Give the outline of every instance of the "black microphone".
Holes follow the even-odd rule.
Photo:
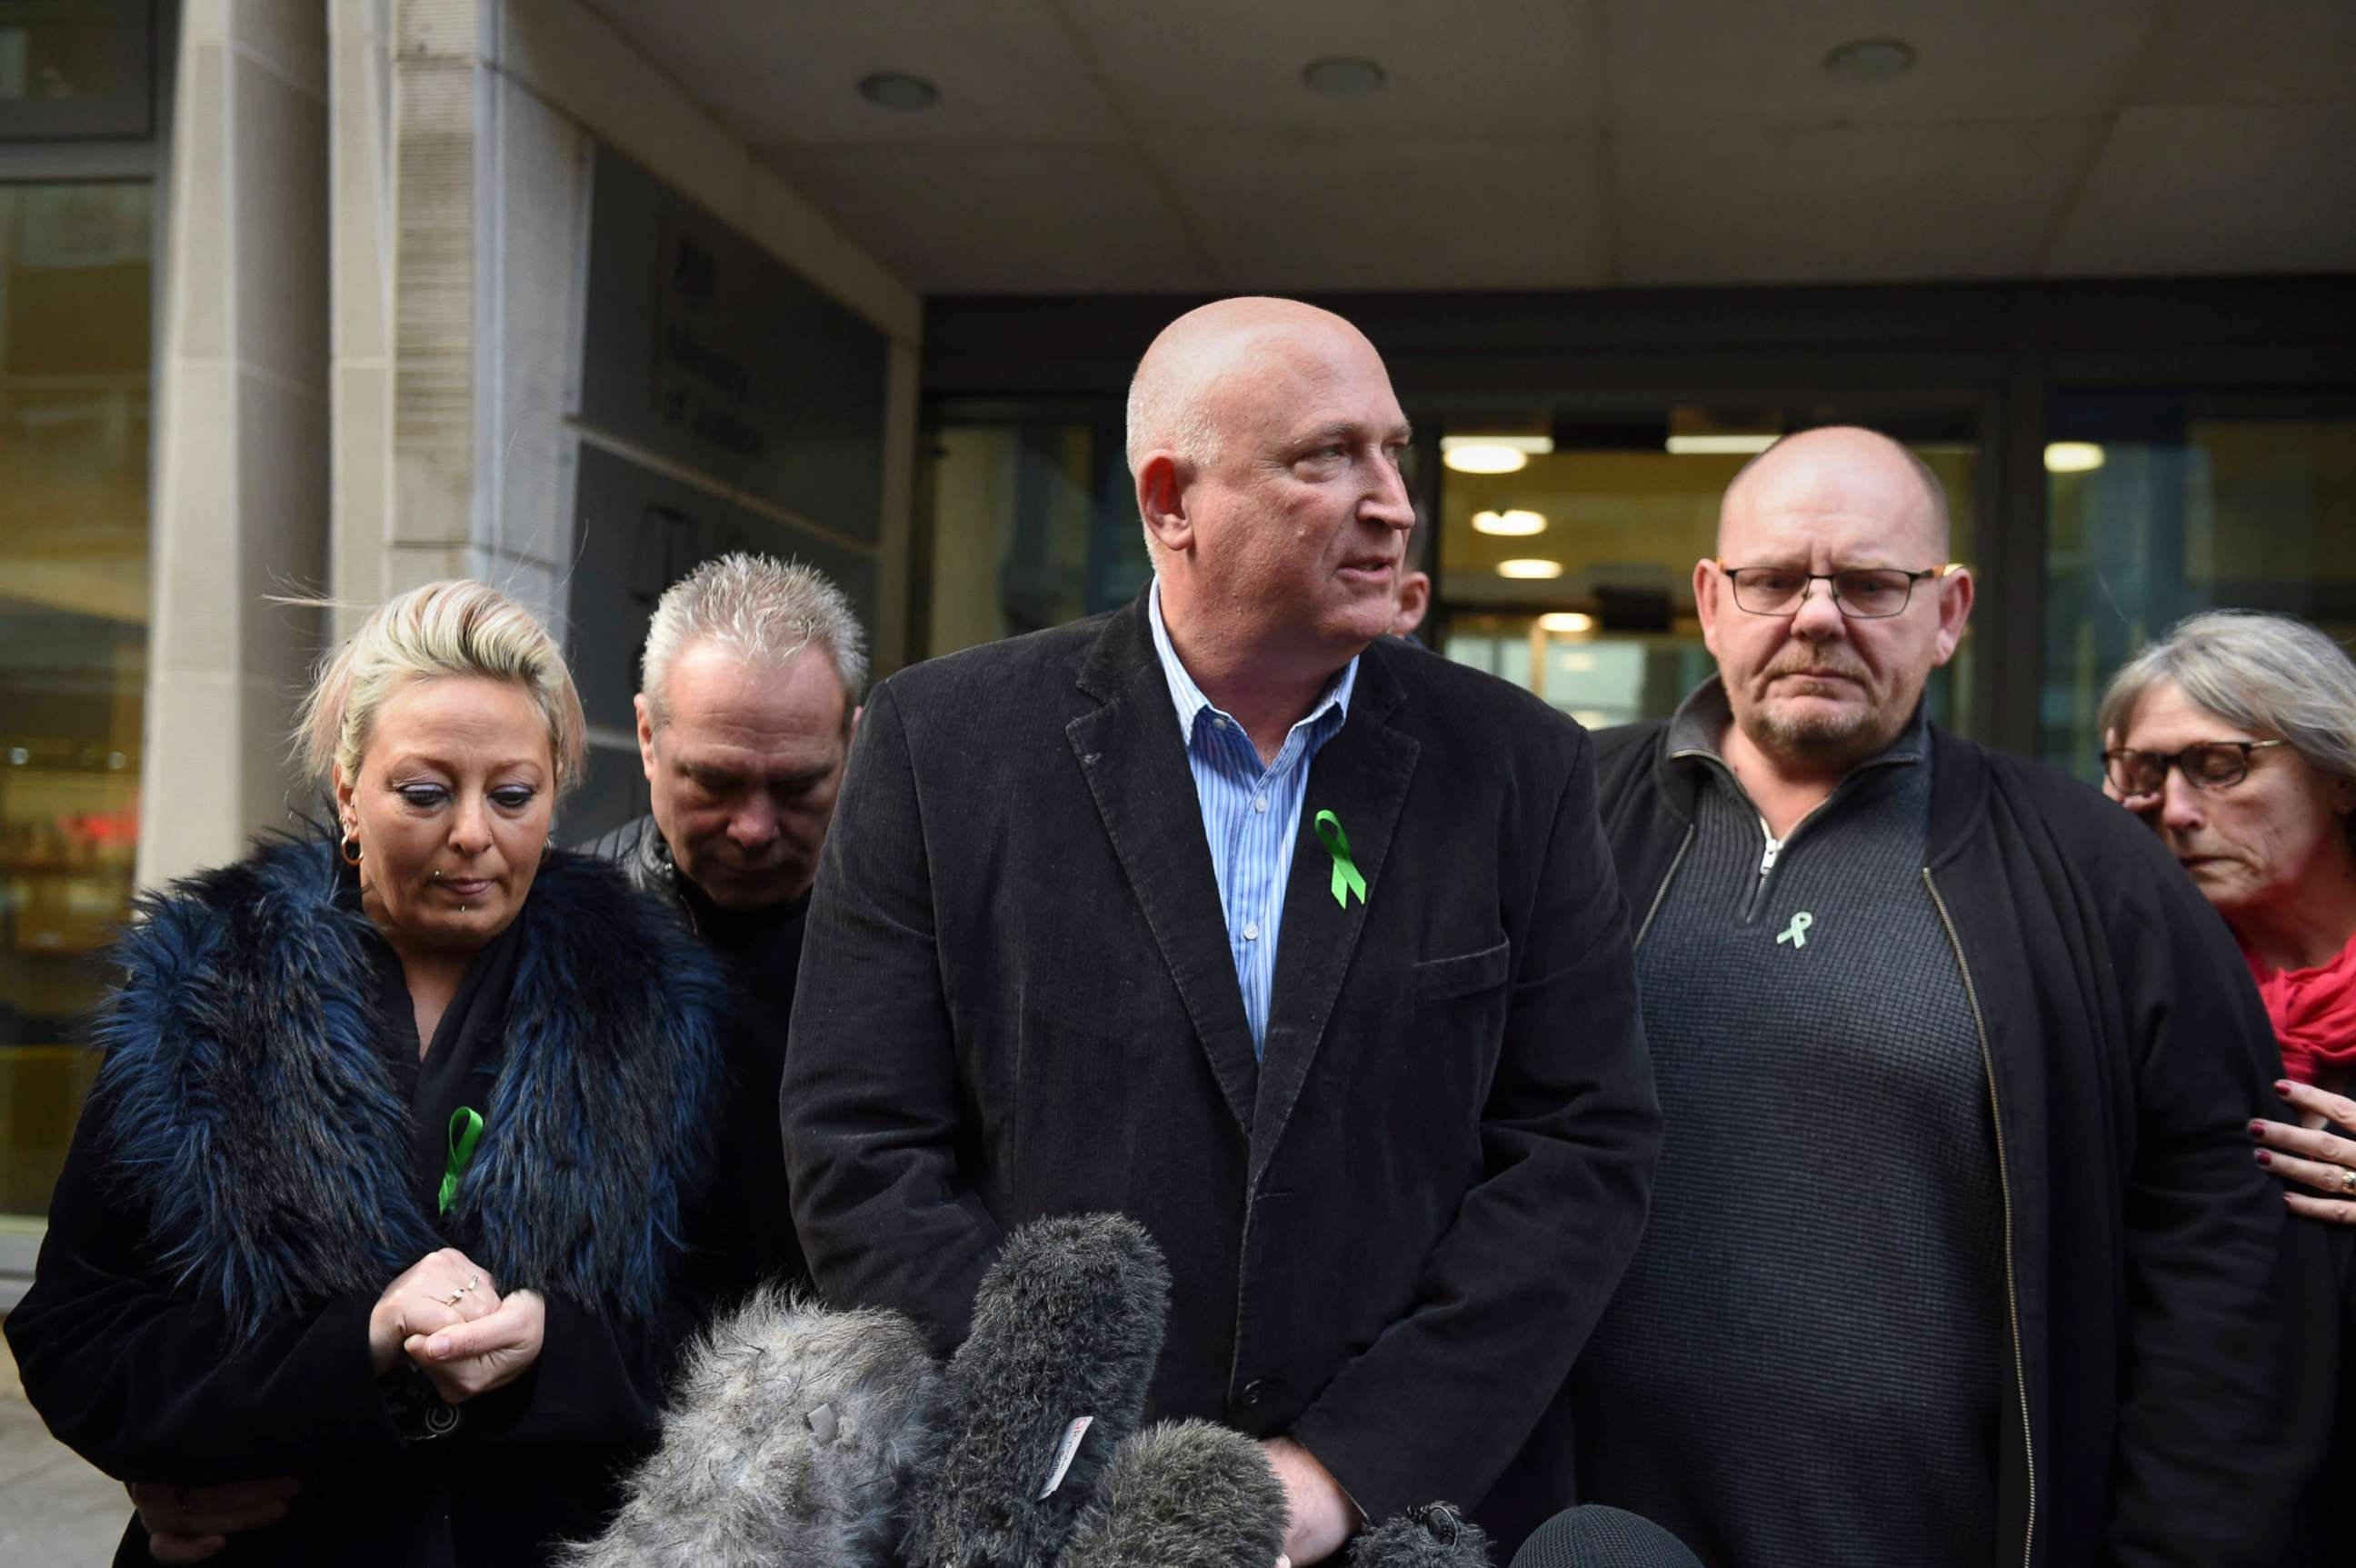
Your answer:
[[[1244,1434],[1205,1421],[1162,1422],[1129,1439],[1114,1453],[1096,1499],[1083,1511],[1056,1568],[1271,1568],[1281,1549],[1290,1517],[1285,1492],[1257,1442]]]
[[[1601,1505],[1586,1505],[1567,1510],[1549,1519],[1532,1534],[1514,1558],[1510,1568],[1702,1568],[1699,1559],[1669,1530],[1637,1515]]]
[[[909,1568],[1041,1568],[1056,1561],[1085,1507],[1097,1497],[1113,1451],[1137,1432],[1161,1342],[1169,1286],[1167,1269],[1146,1230],[1119,1215],[1090,1215],[1035,1220],[1012,1233],[978,1287],[970,1336],[949,1361],[950,1435],[941,1462],[914,1482],[905,1556]]]
[[[1350,1568],[1493,1568],[1487,1534],[1448,1504],[1434,1504],[1409,1509],[1360,1533],[1349,1545]]]
[[[623,1482],[624,1501],[609,1528],[594,1541],[565,1546],[555,1557],[560,1568],[766,1568],[780,1563],[816,1568],[894,1568],[906,1520],[899,1504],[912,1477],[936,1466],[942,1439],[946,1389],[922,1334],[903,1315],[879,1310],[830,1312],[766,1288],[704,1331],[685,1354],[659,1445]]]

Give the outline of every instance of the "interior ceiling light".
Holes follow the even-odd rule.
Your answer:
[[[1666,451],[1672,455],[1754,455],[1765,450],[1781,437],[1772,434],[1744,433],[1740,434],[1671,435],[1665,439]]]
[[[1475,531],[1485,534],[1512,537],[1534,535],[1546,530],[1547,521],[1544,515],[1534,510],[1517,509],[1504,510],[1483,510],[1474,514],[1472,522]]]
[[[1595,623],[1592,616],[1579,612],[1551,612],[1538,617],[1538,624],[1541,628],[1551,633],[1577,634],[1592,630]]]
[[[1526,467],[1531,456],[1550,454],[1554,448],[1551,437],[1540,435],[1442,435],[1440,445],[1444,464],[1454,471],[1475,474],[1515,473]]]
[[[1859,39],[1838,46],[1825,55],[1822,64],[1826,72],[1838,81],[1856,85],[1874,85],[1893,80],[1909,70],[1917,58],[1912,46],[1896,39]]]
[[[1563,575],[1564,567],[1560,561],[1538,558],[1518,558],[1501,561],[1495,568],[1501,576],[1516,579],[1539,580],[1558,578]]]
[[[2054,474],[2088,472],[2102,467],[2106,460],[2104,449],[2100,445],[2080,442],[2058,442],[2050,444],[2044,448],[2043,458],[2046,470]]]
[[[1333,57],[1312,61],[1301,70],[1303,84],[1322,95],[1343,99],[1365,97],[1379,90],[1387,81],[1385,70],[1372,60],[1344,57]]]
[[[878,72],[862,78],[857,90],[865,100],[878,106],[898,111],[918,111],[930,108],[939,102],[940,94],[937,85],[926,79],[899,72]]]

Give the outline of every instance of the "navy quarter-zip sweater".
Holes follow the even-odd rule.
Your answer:
[[[2280,1057],[2245,965],[2222,921],[2144,825],[2083,782],[1929,726],[1930,796],[1921,880],[1954,947],[1988,1059],[1999,1166],[2010,1200],[2004,1230],[2009,1361],[2001,1411],[1996,1561],[2034,1568],[2275,1562],[2279,1534],[2317,1498],[2340,1368],[2336,1294],[2322,1227],[2290,1220],[2276,1185],[2252,1160],[2247,1121],[2273,1112]],[[1622,886],[1641,926],[1696,832],[1699,778],[1668,758],[1667,720],[1598,736],[1598,803]],[[1853,1181],[1871,1184],[1887,1163],[1922,1157],[1923,1141],[1910,1129],[1858,1127]],[[1623,1415],[1588,1403],[1574,1412],[1582,1464]],[[1724,1333],[1729,1325],[1693,1322],[1694,1334]],[[1795,1426],[1781,1441],[1813,1441]]]
[[[1984,1058],[1955,953],[1921,877],[1931,788],[1928,732],[1919,720],[1778,843],[1718,752],[1729,709],[1715,681],[1691,697],[1670,726],[1668,760],[1695,779],[1695,832],[1637,947],[1642,1003],[1666,1128],[1652,1220],[1637,1257],[1580,1364],[1586,1401],[1620,1413],[1580,1455],[1582,1494],[1669,1527],[1709,1563],[1782,1568],[1858,1563],[1986,1568],[1995,1556],[2001,1403],[2011,1380],[2003,1279],[2003,1205]]]

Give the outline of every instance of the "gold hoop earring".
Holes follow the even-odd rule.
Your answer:
[[[363,850],[353,836],[346,834],[339,837],[339,855],[347,865],[359,866],[363,857]]]

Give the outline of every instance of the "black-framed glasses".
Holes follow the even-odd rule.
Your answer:
[[[1912,573],[1893,568],[1858,568],[1826,574],[1809,573],[1795,567],[1768,566],[1732,567],[1721,559],[1714,563],[1731,584],[1737,607],[1749,613],[1764,616],[1794,616],[1803,607],[1815,580],[1828,582],[1836,607],[1850,618],[1881,618],[1899,615],[1909,606],[1913,584],[1925,578],[1941,579],[1963,568],[1959,562]]]
[[[2171,753],[2118,747],[2101,753],[2106,776],[2113,788],[2122,796],[2154,795],[2163,791],[2169,771],[2179,771],[2190,786],[2199,790],[2226,789],[2239,784],[2248,776],[2252,753],[2289,743],[2277,739],[2262,741],[2225,741],[2197,743]]]

